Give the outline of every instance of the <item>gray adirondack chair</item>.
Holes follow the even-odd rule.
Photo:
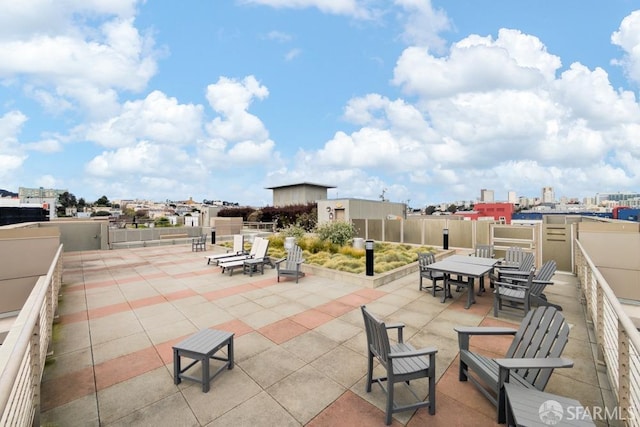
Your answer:
[[[533,253],[524,253],[524,254],[519,264],[503,265],[496,265],[496,267],[490,275],[491,288],[495,288],[494,281],[504,281],[503,275],[505,275],[511,272],[517,272],[511,275],[511,277],[517,277],[518,274],[521,278],[526,278],[529,272],[534,266],[535,257]]]
[[[530,308],[532,287],[532,283],[535,272],[535,268],[532,267],[528,276],[525,282],[521,282],[519,278],[516,283],[510,282],[506,282],[494,281],[494,316],[498,317],[499,310],[503,310],[503,303],[509,302],[509,307],[521,308],[525,314],[529,312]]]
[[[545,305],[552,306],[561,311],[562,307],[556,304],[550,303],[544,293],[544,289],[549,285],[553,285],[552,279],[558,266],[554,260],[549,260],[543,264],[541,268],[536,272],[529,285],[528,297],[530,301],[531,305]],[[513,285],[519,285],[524,286],[528,279],[521,271],[506,271],[500,275],[500,283],[509,283]]]
[[[435,414],[436,406],[436,362],[435,357],[438,350],[434,347],[428,347],[416,350],[413,346],[403,341],[403,323],[388,324],[378,319],[366,309],[366,306],[360,306],[363,314],[367,340],[368,367],[366,392],[371,392],[371,386],[374,381],[378,383],[387,395],[386,410],[386,424],[391,425],[393,413],[427,407],[431,415]],[[396,383],[404,383],[417,401],[413,403],[400,406],[394,402],[394,387]],[[421,399],[410,386],[410,381],[421,378],[428,378],[428,400]],[[386,372],[386,376],[373,378],[374,359],[377,359]],[[398,336],[396,345],[389,342],[388,329],[396,329]],[[381,383],[386,382],[386,387]]]
[[[419,290],[431,290],[433,296],[436,296],[436,291],[443,290],[443,286],[437,286],[437,281],[444,281],[444,274],[440,272],[429,271],[426,267],[430,264],[435,263],[435,255],[432,253],[419,253],[418,256],[419,274],[420,282],[419,286]],[[431,286],[423,286],[423,279],[431,280],[432,284]]]
[[[296,283],[298,283],[298,279],[305,276],[305,273],[301,271],[301,265],[304,261],[302,250],[298,245],[294,244],[292,248],[288,252],[287,257],[275,261],[277,272],[277,281],[279,282],[281,276],[295,278]]]
[[[553,307],[539,307],[529,311],[523,320],[518,330],[501,327],[468,327],[462,326],[453,328],[458,334],[460,354],[459,381],[470,380],[497,408],[498,423],[505,423],[505,400],[503,384],[508,382],[530,389],[544,390],[554,369],[574,366],[570,359],[560,357],[568,341],[569,327],[561,313]],[[504,358],[494,359],[469,350],[470,337],[475,335],[514,335],[513,340]]]

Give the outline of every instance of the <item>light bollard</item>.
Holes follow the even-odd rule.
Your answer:
[[[366,240],[365,245],[365,250],[366,272],[366,276],[374,276],[374,240]]]
[[[444,250],[448,250],[449,246],[449,230],[445,228],[444,230],[443,228],[443,248]]]

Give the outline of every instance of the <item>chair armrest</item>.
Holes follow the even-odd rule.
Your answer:
[[[474,327],[458,326],[453,328],[458,334],[471,335],[513,335],[518,331],[514,328],[500,327]]]
[[[388,329],[397,329],[398,337],[398,342],[401,343],[403,342],[403,329],[406,325],[402,323],[391,323],[389,324],[385,324],[387,330]]]
[[[512,271],[501,271],[498,273],[502,276],[506,276],[523,277],[528,277],[530,273],[530,271],[515,270],[510,270]]]
[[[288,258],[284,257],[274,261],[274,264],[278,265],[283,262]]]
[[[462,326],[458,327],[454,327],[454,329],[458,334],[459,350],[469,350],[469,344],[470,336],[475,335],[515,335],[517,331],[516,329],[503,327],[469,327]]]
[[[435,355],[439,350],[435,347],[427,347],[418,349],[411,351],[395,353],[391,353],[387,356],[391,359],[396,358],[401,358],[414,357],[428,355]]]
[[[512,369],[536,369],[559,368],[569,368],[574,366],[574,361],[570,359],[561,357],[555,358],[546,357],[548,358],[504,358],[494,359],[501,369],[511,370]]]
[[[529,288],[528,286],[514,283],[497,281],[494,281],[494,286],[513,289],[517,289],[528,290]],[[526,283],[528,281],[524,280],[522,281],[518,280],[516,281],[518,282],[522,282]]]

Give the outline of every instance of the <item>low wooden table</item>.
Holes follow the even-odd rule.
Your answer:
[[[234,333],[224,331],[209,329],[205,329],[198,332],[174,346],[173,347],[174,369],[174,384],[180,384],[182,379],[186,379],[201,383],[203,392],[208,392],[210,388],[210,381],[226,368],[230,370],[233,368],[234,362],[233,341]],[[199,362],[202,364],[202,378],[186,375],[185,372]],[[209,358],[226,362],[210,376]],[[181,367],[181,357],[187,357],[195,360],[183,369]],[[227,358],[215,356],[215,353],[226,346],[227,348]]]
[[[579,401],[534,389],[529,389],[512,384],[505,383],[506,405],[506,426],[535,426],[546,427],[551,425],[564,426],[577,426],[581,427],[596,426]],[[541,408],[544,403],[545,408]]]
[[[244,261],[243,266],[243,273],[252,276],[255,271],[255,273],[259,272],[264,275],[264,265],[265,261],[262,259],[255,259],[251,258],[253,259],[248,259]]]

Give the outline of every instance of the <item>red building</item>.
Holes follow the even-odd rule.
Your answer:
[[[474,211],[463,211],[457,212],[454,214],[473,220],[477,220],[483,218],[491,218],[497,221],[503,221],[507,224],[511,223],[512,216],[514,212],[514,207],[512,203],[502,202],[503,203],[498,202],[496,203],[478,203],[474,205]]]

